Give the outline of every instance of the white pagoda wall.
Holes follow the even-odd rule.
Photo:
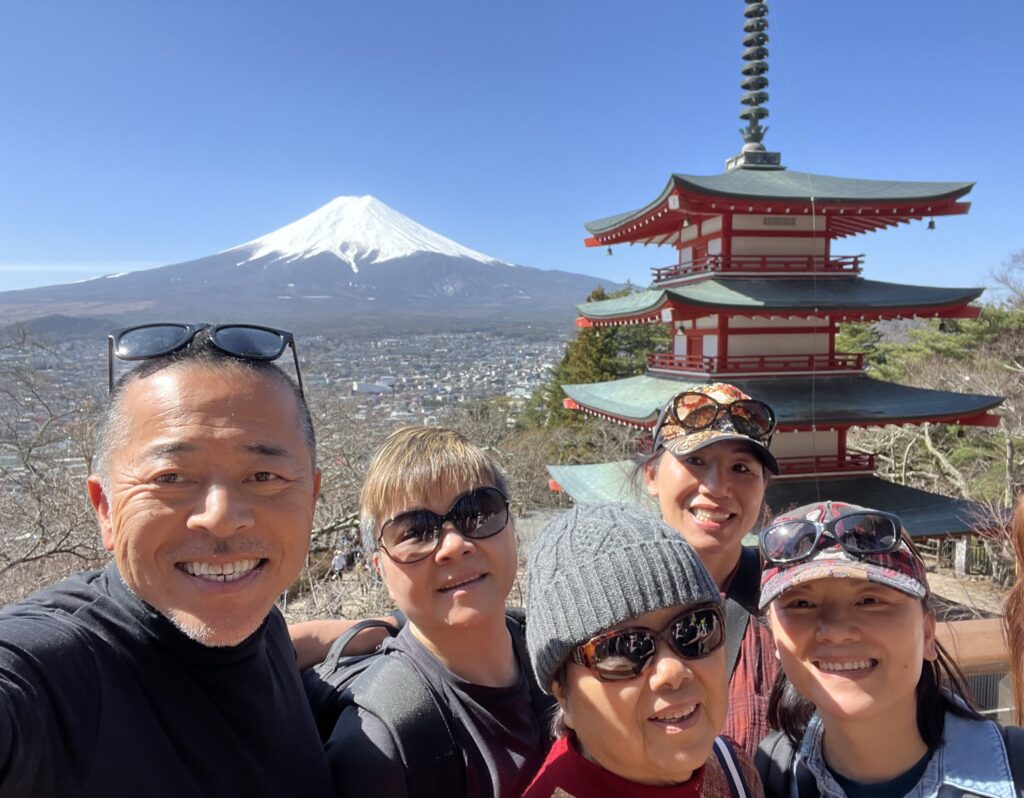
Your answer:
[[[826,354],[829,350],[829,336],[825,334],[796,334],[774,333],[770,335],[733,335],[728,338],[728,356],[750,355],[797,354]]]
[[[820,431],[779,432],[774,435],[770,449],[777,458],[823,456],[836,456],[838,452],[838,433],[834,430],[818,430]]]
[[[773,236],[771,237],[733,236],[731,240],[732,252],[733,256],[758,255],[824,255],[827,251],[827,239],[823,238]]]

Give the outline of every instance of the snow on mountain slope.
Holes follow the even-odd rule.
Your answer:
[[[394,260],[418,253],[434,253],[471,259],[486,264],[513,265],[465,247],[421,225],[369,195],[359,196],[340,196],[303,218],[261,237],[225,251],[241,255],[238,265],[269,256],[287,262],[326,253],[334,254],[357,272],[361,266]]]

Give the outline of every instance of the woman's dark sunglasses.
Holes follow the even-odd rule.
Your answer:
[[[444,516],[427,509],[419,509],[402,512],[385,521],[381,528],[378,543],[381,549],[395,562],[405,564],[421,561],[432,555],[438,548],[443,537],[444,523],[451,523],[457,532],[465,538],[476,540],[492,537],[502,531],[509,523],[509,499],[495,487],[484,487],[472,490],[459,496]]]
[[[701,659],[711,654],[724,643],[725,621],[721,608],[710,605],[689,610],[677,616],[661,632],[641,627],[621,629],[604,633],[573,649],[571,655],[572,661],[589,669],[598,680],[607,682],[631,679],[642,675],[650,666],[654,659],[658,641],[664,639],[675,654],[686,660]]]
[[[185,347],[201,332],[205,331],[212,345],[230,355],[244,360],[259,361],[272,361],[278,359],[287,347],[292,350],[299,392],[304,393],[294,337],[290,332],[258,325],[240,324],[205,324],[153,323],[120,329],[108,334],[108,379],[110,391],[114,389],[114,358],[129,361],[152,359],[168,355]]]
[[[664,424],[665,418],[670,418],[686,430],[694,432],[710,428],[722,419],[727,418],[738,433],[760,441],[767,439],[775,429],[776,421],[774,413],[768,405],[755,399],[742,399],[723,404],[712,397],[700,392],[688,391],[676,395],[668,406],[668,412],[662,420],[660,426]]]
[[[766,527],[759,533],[759,544],[762,555],[769,563],[782,564],[797,562],[808,558],[820,549],[830,547],[836,543],[852,556],[860,558],[871,555],[893,552],[899,548],[904,538],[903,528],[900,519],[894,515],[878,511],[857,511],[820,523],[804,519],[783,521]],[[827,545],[822,545],[823,538],[827,541]]]

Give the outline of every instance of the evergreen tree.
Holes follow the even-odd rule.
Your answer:
[[[555,367],[548,382],[534,392],[523,418],[526,427],[579,427],[586,419],[580,412],[566,410],[562,404],[566,396],[561,386],[567,384],[587,384],[610,381],[642,373],[646,368],[646,356],[649,351],[666,351],[670,338],[668,329],[660,324],[581,328],[574,339],[567,344],[563,358]],[[586,302],[595,302],[624,297],[636,292],[636,288],[628,283],[619,291],[609,294],[602,288],[595,289],[587,298]]]

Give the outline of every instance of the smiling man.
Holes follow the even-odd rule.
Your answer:
[[[96,465],[87,487],[105,545],[115,560],[105,571],[78,575],[0,611],[0,795],[66,796],[71,795],[332,795],[327,767],[299,679],[284,621],[272,604],[297,575],[307,552],[319,482],[311,424],[300,387],[271,362],[294,344],[289,333],[256,326],[150,325],[117,332],[110,339],[112,397],[100,433]],[[145,361],[113,386],[113,357]]]

